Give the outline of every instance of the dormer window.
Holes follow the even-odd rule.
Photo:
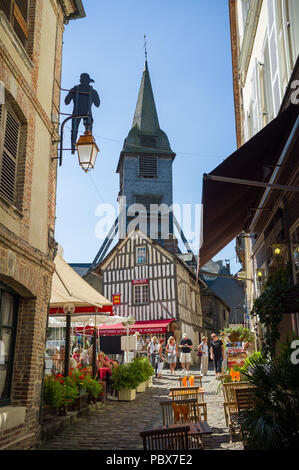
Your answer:
[[[138,158],[138,175],[139,177],[148,178],[157,178],[157,156],[147,155],[141,156],[141,154]]]

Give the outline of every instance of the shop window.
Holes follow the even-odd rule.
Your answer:
[[[25,158],[25,143],[27,130],[27,126],[20,120],[9,101],[7,100],[5,105],[0,105],[0,195],[7,201],[21,210],[22,202],[22,195],[24,174],[19,169],[20,160]]]
[[[18,296],[4,286],[0,284],[0,406],[9,403],[10,399],[11,386],[13,367],[14,354],[16,330],[18,301]]]
[[[29,35],[28,31],[29,27],[28,25],[29,21],[29,0],[1,0],[0,9],[3,11],[20,41],[25,48],[27,48]]]
[[[137,305],[148,304],[149,302],[149,288],[148,284],[144,284],[140,285],[135,285],[133,286],[134,290],[134,304]]]
[[[140,247],[136,247],[136,264],[140,265],[145,264],[146,264],[147,260],[147,248],[144,246]]]

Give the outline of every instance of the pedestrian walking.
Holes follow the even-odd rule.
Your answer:
[[[171,337],[169,337],[166,349],[168,363],[170,367],[171,373],[173,376],[175,373],[175,371],[178,353],[178,349],[176,344],[175,339],[172,335]]]
[[[162,372],[164,364],[165,355],[163,345],[164,347],[164,340],[162,337],[159,341],[159,347],[157,359],[157,378],[161,378],[162,376]]]
[[[208,372],[208,366],[209,358],[208,354],[209,350],[207,342],[208,338],[204,336],[202,339],[202,341],[198,347],[198,352],[202,353],[201,354],[201,367],[200,371],[202,375],[206,376]]]
[[[160,346],[157,340],[156,336],[154,336],[149,343],[147,347],[147,353],[149,357],[152,366],[155,370],[156,376],[157,377],[158,358]]]
[[[145,350],[145,345],[143,340],[140,334],[137,334],[137,347],[135,353],[135,357],[137,357],[141,355],[140,353]]]
[[[218,338],[218,337],[214,332],[211,336],[210,353],[212,361],[213,360],[215,372],[215,376],[218,377],[220,376],[222,369],[222,363],[225,358],[224,348],[222,340]]]
[[[189,368],[191,361],[191,352],[193,348],[193,344],[191,340],[185,332],[181,341],[179,347],[181,350],[180,360],[182,367],[182,374],[184,374],[188,375]]]

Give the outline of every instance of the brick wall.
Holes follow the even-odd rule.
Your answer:
[[[29,26],[28,63],[33,62],[29,82],[27,73],[26,77],[0,38],[0,78],[7,91],[6,95],[24,121],[24,133],[21,144],[22,148],[18,171],[16,209],[0,200],[0,206],[20,229],[15,231],[10,229],[0,221],[0,281],[10,287],[20,296],[11,393],[11,407],[26,408],[24,422],[0,431],[0,449],[29,449],[34,447],[39,433],[39,414],[44,361],[44,353],[48,303],[50,298],[52,277],[54,266],[51,252],[47,250],[43,252],[29,244],[32,196],[32,184],[34,159],[39,157],[35,147],[38,118],[49,132],[49,159],[57,154],[57,145],[52,146],[52,139],[57,140],[58,125],[52,123],[48,111],[43,108],[38,98],[38,82],[40,62],[40,43],[42,23],[42,10],[45,4],[43,0],[31,1]],[[64,28],[62,11],[57,1],[49,0],[57,17],[56,31],[55,62],[53,78],[53,89],[49,91],[52,97],[52,112],[59,113],[62,42]],[[50,162],[48,178],[48,194],[47,217],[48,227],[54,230],[55,222],[56,185],[57,162]],[[12,93],[12,81],[14,85],[14,93]]]

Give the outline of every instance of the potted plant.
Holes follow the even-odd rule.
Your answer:
[[[140,359],[144,372],[146,379],[145,386],[148,387],[152,387],[152,379],[154,372],[154,370],[150,363],[149,359],[146,357],[145,357],[140,358]]]
[[[118,397],[120,401],[133,401],[136,397],[136,388],[139,383],[138,377],[136,376],[136,372],[135,367],[132,367],[132,364],[124,364],[112,370],[112,378],[113,388],[118,391]]]
[[[148,378],[145,368],[145,363],[143,359],[144,358],[137,358],[139,357],[135,358],[131,364],[131,367],[135,374],[137,381],[138,379],[138,384],[136,390],[137,393],[144,392],[146,387],[146,382]]]
[[[97,400],[100,394],[103,390],[103,386],[96,381],[96,380],[89,376],[88,375],[85,379],[84,383],[85,387],[86,390],[89,395],[89,402],[91,402],[95,403]]]
[[[59,414],[65,415],[67,412],[67,410],[71,408],[75,402],[78,396],[79,392],[78,388],[70,377],[64,377],[60,374],[55,375],[50,375],[45,377],[44,386],[43,403],[44,401],[44,419],[47,419],[47,417]]]
[[[63,405],[63,399],[62,388],[60,382],[56,380],[54,375],[50,375],[45,377],[44,383],[43,400],[43,420],[47,420],[57,416],[59,408]]]

